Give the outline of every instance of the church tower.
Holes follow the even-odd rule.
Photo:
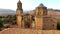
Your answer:
[[[41,15],[46,16],[47,14],[47,7],[46,7],[42,4],[40,4],[36,9],[36,15]]]
[[[20,0],[19,0],[17,4],[17,8],[16,13],[17,23],[20,28],[21,28],[22,19],[22,15],[23,11],[22,8],[22,4]]]
[[[46,7],[42,4],[41,4],[35,9],[36,11],[35,21],[36,25],[36,29],[43,29],[43,20],[44,18],[43,17],[47,15],[47,7]]]

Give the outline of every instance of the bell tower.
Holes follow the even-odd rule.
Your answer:
[[[47,7],[46,7],[41,3],[36,9],[36,15],[40,16],[41,15],[46,16],[47,14]]]
[[[43,20],[44,18],[43,17],[47,15],[47,7],[46,7],[42,4],[41,4],[35,9],[36,11],[35,21],[36,23],[36,29],[43,29]]]
[[[20,0],[19,0],[17,4],[17,8],[16,13],[17,23],[20,28],[21,28],[21,27],[22,23],[21,25],[22,21],[22,15],[23,11],[22,8],[22,4]]]

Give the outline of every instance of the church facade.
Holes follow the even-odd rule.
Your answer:
[[[34,12],[36,12],[34,14],[28,13],[23,14],[25,13],[23,13],[22,4],[20,0],[19,0],[17,4],[17,8],[16,13],[17,24],[19,28],[23,28],[34,29],[47,30],[56,30],[57,28],[57,22],[54,21],[51,16],[46,13],[48,13],[47,8],[48,7],[46,7],[42,4],[41,4],[37,7],[36,8]]]

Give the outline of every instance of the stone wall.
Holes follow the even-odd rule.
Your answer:
[[[0,32],[0,34],[60,34],[60,31],[58,30],[42,30],[30,29],[26,29],[14,28],[9,28],[7,29],[6,29]]]
[[[57,28],[57,22],[53,20],[55,18],[52,18],[48,16],[49,17],[44,17],[43,20],[43,30],[56,30]]]

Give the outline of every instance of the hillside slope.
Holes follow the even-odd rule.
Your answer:
[[[0,9],[0,16],[12,15],[15,15],[17,13],[13,10],[7,9]]]

